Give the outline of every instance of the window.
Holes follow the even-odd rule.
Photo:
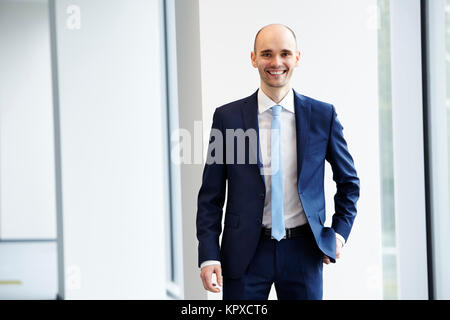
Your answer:
[[[394,299],[397,297],[396,260],[395,212],[394,195],[393,153],[392,124],[392,101],[390,43],[390,0],[378,0],[378,71],[379,103],[380,167],[381,182],[380,180],[382,243],[383,299]]]
[[[427,42],[428,98],[427,105],[428,123],[430,178],[432,249],[434,295],[434,299],[450,299],[450,274],[448,266],[450,262],[450,253],[448,249],[450,224],[450,142],[450,1],[446,0],[426,1],[427,32],[426,36]]]

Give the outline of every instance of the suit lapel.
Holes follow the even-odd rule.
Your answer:
[[[255,130],[257,135],[257,147],[252,144],[249,145],[249,153],[250,151],[249,159],[256,159],[258,163],[254,166],[260,176],[263,183],[265,186],[264,178],[262,174],[262,168],[263,166],[260,157],[260,140],[259,136],[258,115],[258,106],[257,97],[258,89],[255,93],[248,97],[244,102],[242,110],[242,115],[244,122],[244,131],[251,129]]]
[[[301,95],[294,91],[294,102],[296,125],[296,133],[297,155],[297,164],[298,184],[299,186],[300,178],[300,174],[302,169],[304,158],[305,152],[308,142],[308,136],[310,121],[311,107],[310,103]]]
[[[308,143],[308,136],[310,122],[311,104],[301,95],[294,90],[294,104],[296,124],[296,135],[297,157],[297,166],[298,184],[300,180],[300,176],[303,164],[305,151]],[[256,130],[257,136],[257,146],[255,151],[255,146],[251,145],[249,151],[251,154],[250,159],[256,157],[257,161],[257,165],[255,165],[255,170],[257,170],[261,177],[263,184],[264,182],[264,178],[262,174],[262,163],[260,159],[260,145],[258,119],[258,110],[257,95],[258,89],[255,93],[248,97],[244,102],[242,110],[242,114],[245,126],[244,131],[251,129]]]

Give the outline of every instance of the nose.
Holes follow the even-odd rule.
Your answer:
[[[277,67],[281,66],[281,59],[278,55],[274,55],[271,62],[272,66],[273,67]]]

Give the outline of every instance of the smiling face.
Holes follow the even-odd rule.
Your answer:
[[[255,43],[255,51],[251,53],[252,65],[259,70],[261,81],[261,86],[271,90],[283,89],[290,86],[290,82],[294,69],[299,65],[300,53],[297,48],[296,41],[291,31],[282,25],[270,25],[263,28],[257,36]]]

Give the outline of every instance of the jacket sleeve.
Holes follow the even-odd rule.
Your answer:
[[[224,132],[222,125],[222,120],[217,108],[213,117],[213,122],[210,136],[206,163],[204,167],[202,178],[202,184],[198,194],[197,213],[196,221],[198,245],[198,265],[200,266],[203,261],[210,260],[220,260],[220,252],[219,239],[222,229],[222,219],[226,185],[226,165],[224,162],[225,157]]]
[[[334,197],[335,211],[332,220],[332,227],[336,233],[340,234],[347,241],[349,235],[355,218],[357,213],[356,203],[359,198],[360,186],[360,181],[357,174],[352,157],[349,152],[346,142],[343,135],[343,127],[338,119],[334,106],[332,106],[332,116],[329,141],[327,149],[326,160],[330,163],[333,173],[333,179],[336,184],[337,190]]]

